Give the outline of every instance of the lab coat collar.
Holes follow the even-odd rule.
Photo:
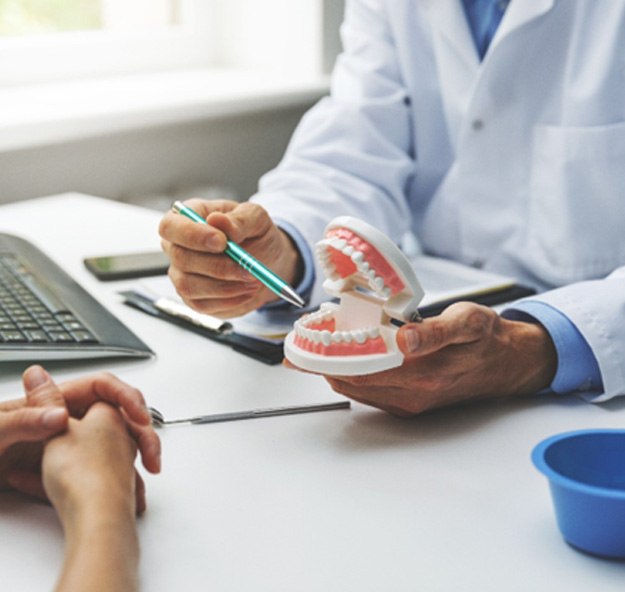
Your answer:
[[[511,33],[533,20],[540,17],[550,11],[558,0],[511,0],[509,5],[498,29],[491,43],[492,50],[506,37]],[[456,2],[460,6],[461,2]]]
[[[437,34],[442,36],[464,62],[468,69],[475,71],[479,68],[480,62],[476,47],[469,27],[461,0],[423,0],[423,6],[428,16],[430,24]],[[512,0],[491,44],[491,49],[512,32],[529,22],[543,15],[552,9],[557,0]]]
[[[435,35],[441,37],[454,51],[459,59],[463,61],[469,70],[476,71],[479,66],[479,58],[471,32],[460,0],[423,0],[423,7],[427,14],[429,23]]]
[[[422,0],[420,5],[424,11],[432,31],[433,43],[446,116],[449,128],[452,145],[457,146],[458,136],[480,81],[485,73],[493,51],[507,37],[514,31],[551,10],[557,0],[512,0],[483,61],[481,62],[469,27],[461,0]]]

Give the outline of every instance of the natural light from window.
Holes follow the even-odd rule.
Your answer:
[[[181,24],[181,0],[0,0],[0,36],[12,37],[83,31],[123,31],[161,28]]]

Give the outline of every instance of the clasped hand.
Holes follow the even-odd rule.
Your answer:
[[[45,488],[42,479],[42,460],[45,444],[49,439],[64,433],[72,426],[71,422],[84,418],[94,430],[109,430],[108,442],[130,440],[133,459],[136,449],[140,452],[145,469],[153,473],[160,472],[160,440],[151,425],[150,416],[140,391],[126,384],[111,374],[102,373],[62,383],[57,386],[47,372],[39,366],[33,366],[26,370],[23,376],[25,398],[0,404],[0,489],[11,489],[44,499],[49,499],[49,492]],[[145,510],[145,487],[139,474],[135,471],[136,512],[141,513]],[[85,432],[74,427],[68,431],[73,439]],[[107,403],[108,410],[96,410],[97,403]],[[82,467],[74,469],[79,473]]]

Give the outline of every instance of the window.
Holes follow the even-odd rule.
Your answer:
[[[215,2],[211,0],[0,0],[0,85],[11,85],[81,77],[189,67],[198,67],[211,63],[211,31]]]
[[[344,0],[0,0],[0,152],[61,142],[152,125],[161,125],[309,103],[327,91],[329,65],[336,53],[337,41],[328,44],[328,31],[337,32]]]
[[[319,76],[329,69],[324,63],[327,41],[324,37],[328,29],[334,30],[342,12],[343,0],[0,0],[0,87],[134,73],[211,67],[261,71],[291,75]],[[328,15],[332,21],[328,26]]]
[[[180,24],[182,15],[182,2],[178,0],[0,0],[0,36],[4,37],[47,34],[74,31],[112,31],[162,28]]]

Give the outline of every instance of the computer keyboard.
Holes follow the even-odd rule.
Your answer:
[[[0,233],[0,362],[23,360],[34,361],[111,357],[150,357],[154,353],[124,325],[40,250],[28,241],[12,235]]]

